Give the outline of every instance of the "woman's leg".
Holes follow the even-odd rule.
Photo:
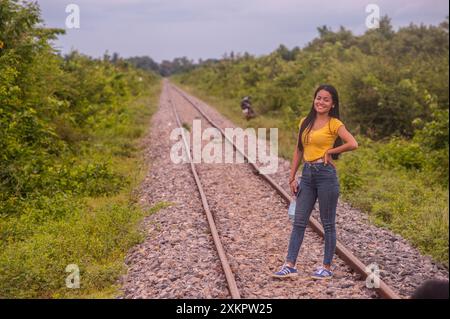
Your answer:
[[[313,208],[317,198],[317,191],[309,178],[303,174],[300,186],[300,193],[296,200],[296,205],[295,218],[291,234],[290,239],[286,261],[289,264],[294,268],[304,236],[305,231]]]
[[[336,244],[336,229],[335,225],[337,204],[339,195],[339,184],[337,178],[335,169],[330,167],[325,167],[323,176],[318,179],[318,197],[320,212],[320,216],[324,231],[325,250],[323,262],[324,266],[330,266],[335,252]]]

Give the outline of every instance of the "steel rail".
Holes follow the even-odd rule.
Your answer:
[[[177,125],[181,129],[184,146],[188,160],[190,164],[191,170],[201,197],[202,204],[207,217],[208,222],[211,232],[216,249],[220,259],[221,263],[228,285],[231,296],[234,299],[241,299],[240,295],[235,279],[219,236],[217,228],[215,224],[213,216],[210,210],[209,205],[200,180],[191,156],[189,147],[182,126],[181,122],[175,107],[172,101],[170,90],[168,90],[169,102],[171,106],[176,119]]]

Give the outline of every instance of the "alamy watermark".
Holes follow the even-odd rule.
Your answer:
[[[366,274],[368,275],[366,279],[366,287],[371,289],[375,288],[376,289],[380,288],[380,269],[377,263],[372,263],[366,267],[365,270]]]
[[[65,12],[70,14],[66,17],[65,23],[67,29],[79,29],[80,27],[80,9],[78,5],[74,4],[70,4],[66,6],[65,11]]]
[[[80,288],[80,271],[78,265],[74,264],[69,264],[65,269],[65,271],[71,273],[66,277],[65,284],[66,282],[66,287],[70,289],[76,289]]]
[[[368,4],[365,9],[366,13],[370,13],[369,14],[366,18],[365,24],[368,29],[378,29],[380,26],[380,7],[376,4]]]
[[[174,164],[184,163],[188,163],[191,159],[193,163],[245,163],[244,156],[239,152],[233,152],[233,145],[228,141],[234,141],[236,147],[246,155],[249,163],[258,163],[261,173],[266,174],[272,174],[277,172],[278,166],[278,128],[270,128],[269,132],[269,140],[267,140],[267,128],[258,128],[257,132],[252,128],[248,128],[244,130],[241,128],[225,128],[225,144],[223,148],[223,137],[219,129],[213,128],[208,128],[202,131],[201,124],[201,120],[194,120],[192,127],[192,158],[186,151],[183,140],[180,137],[186,136],[186,141],[190,150],[191,132],[183,128],[177,128],[173,129],[170,135],[170,141],[177,141],[171,146],[170,157]],[[203,141],[209,141],[202,148]]]

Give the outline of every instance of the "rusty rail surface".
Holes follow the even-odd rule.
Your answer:
[[[199,191],[201,198],[202,204],[204,208],[213,239],[215,246],[221,262],[222,266],[228,285],[231,296],[234,299],[240,299],[240,294],[235,280],[234,275],[229,264],[225,251],[222,244],[211,212],[209,208],[209,205],[200,180],[190,154],[190,150],[187,142],[186,137],[183,132],[182,136],[186,152],[191,169],[193,175]],[[179,128],[183,128],[175,107],[172,101],[171,97],[170,90],[168,90],[169,99],[169,103],[171,106],[173,111]]]

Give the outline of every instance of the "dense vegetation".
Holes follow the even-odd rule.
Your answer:
[[[195,67],[194,62],[186,57],[175,58],[171,61],[167,60],[164,60],[160,63],[155,62],[151,57],[145,56],[138,56],[134,57],[130,57],[125,60],[138,68],[145,70],[154,72],[166,77],[167,76],[190,71]]]
[[[371,30],[358,37],[342,27],[336,32],[325,26],[318,28],[319,36],[302,49],[297,47],[291,50],[282,45],[277,50],[266,56],[256,57],[246,54],[232,54],[219,61],[211,61],[197,66],[192,70],[174,77],[176,81],[213,103],[239,124],[257,127],[279,127],[280,151],[283,156],[290,157],[294,148],[298,119],[310,111],[314,89],[321,83],[330,83],[337,87],[341,98],[341,117],[350,131],[357,135],[361,146],[356,152],[344,154],[338,165],[343,197],[355,205],[370,213],[376,223],[390,228],[408,238],[423,252],[448,265],[448,179],[448,174],[449,56],[448,18],[438,26],[412,25],[394,31],[388,17],[383,17],[379,29]],[[251,95],[259,117],[246,124],[240,117],[239,100],[245,95]]]
[[[142,176],[140,151],[137,139],[146,129],[150,115],[156,108],[156,100],[159,94],[159,76],[138,70],[119,58],[95,60],[75,52],[63,57],[56,53],[48,42],[63,31],[40,28],[40,13],[36,4],[13,1],[0,1],[0,280],[0,297],[32,297],[109,296],[114,294],[114,285],[123,269],[123,259],[127,249],[141,239],[135,227],[140,218],[149,213],[138,209],[132,191]],[[78,264],[81,277],[81,289],[67,289],[65,280],[68,275],[65,271],[68,264]]]

